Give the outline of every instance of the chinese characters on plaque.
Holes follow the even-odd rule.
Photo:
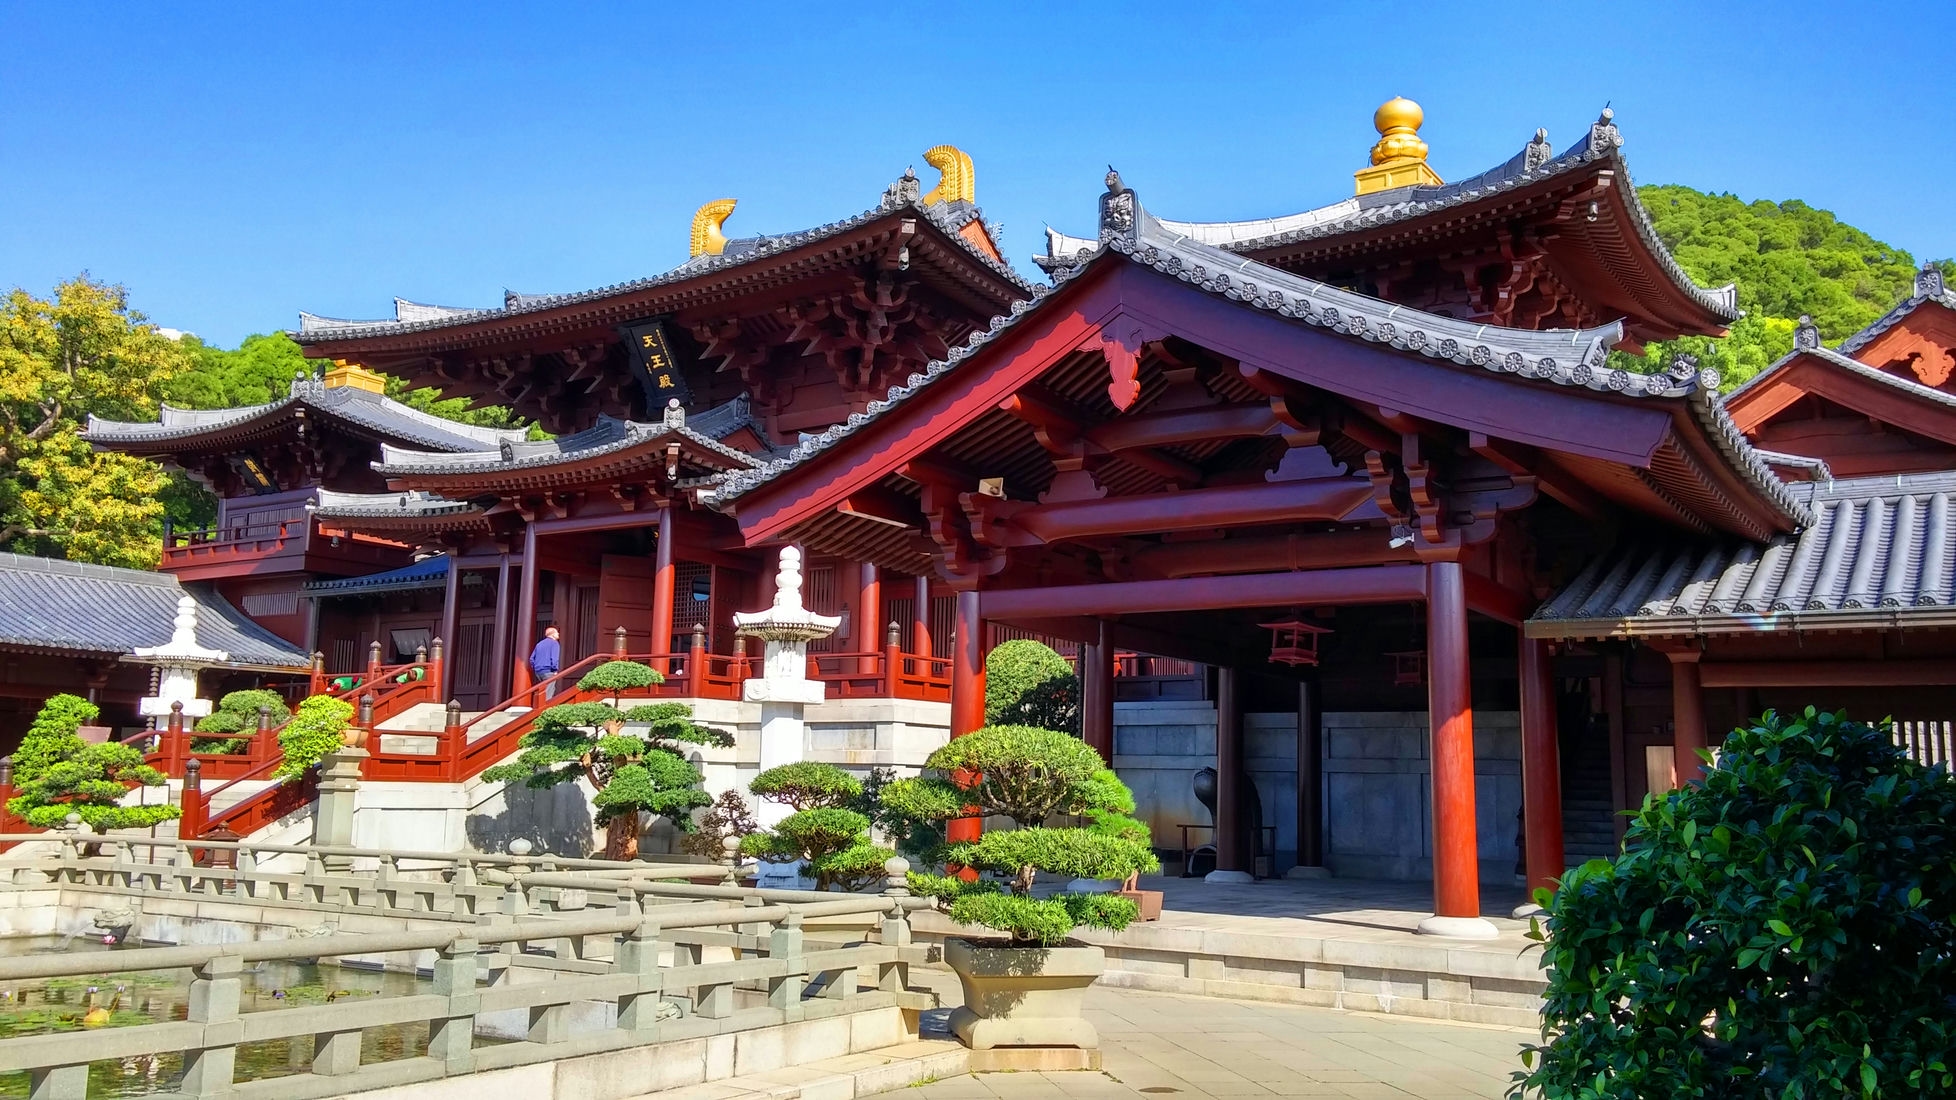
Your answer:
[[[690,409],[693,398],[688,383],[670,351],[666,334],[660,321],[653,320],[622,325],[618,328],[630,354],[634,373],[644,391],[649,415],[656,417],[670,399],[677,398],[681,408]]]

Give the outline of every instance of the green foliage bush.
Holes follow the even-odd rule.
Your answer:
[[[350,725],[356,709],[351,704],[328,695],[315,695],[304,700],[278,734],[281,758],[272,775],[282,781],[296,781],[320,763],[326,755],[338,751],[344,744],[343,735]]]
[[[803,875],[815,880],[816,889],[860,890],[881,882],[884,862],[896,853],[871,841],[869,816],[850,806],[862,795],[862,783],[837,766],[816,762],[798,762],[764,770],[749,783],[749,792],[795,810],[770,830],[756,832],[742,839],[742,853],[775,862],[801,861]]]
[[[884,803],[900,814],[942,822],[965,815],[968,807],[1014,820],[1018,828],[987,832],[977,841],[946,845],[935,855],[947,863],[997,876],[968,883],[955,875],[911,874],[912,892],[938,899],[955,920],[1005,932],[1014,946],[1053,946],[1064,942],[1076,926],[1122,929],[1137,915],[1133,901],[1113,895],[1060,893],[1040,899],[1031,895],[1038,871],[1074,878],[1120,879],[1160,869],[1150,848],[1145,825],[1132,819],[1133,796],[1092,749],[1070,734],[1031,727],[989,726],[949,742],[925,762],[930,774],[890,783],[883,791]],[[1045,822],[1056,815],[1085,817],[1085,828],[1048,827]]]
[[[739,791],[730,789],[722,793],[696,822],[693,831],[682,837],[679,843],[682,851],[718,860],[725,856],[723,841],[729,837],[739,839],[758,831],[759,826],[747,801]]]
[[[986,661],[986,720],[988,724],[1029,726],[1078,734],[1080,727],[1080,690],[1078,678],[1066,660],[1045,644],[1025,638],[1006,641],[989,652]]]
[[[142,828],[179,816],[178,808],[168,805],[126,806],[119,804],[131,785],[162,786],[167,782],[161,773],[143,763],[141,752],[123,743],[87,744],[80,739],[78,728],[99,716],[99,707],[75,695],[59,694],[50,698],[32,723],[14,757],[15,796],[6,804],[10,813],[41,829],[61,827],[70,813],[76,814],[96,832],[119,828]]]
[[[668,818],[682,831],[693,828],[691,811],[712,801],[700,788],[702,774],[678,751],[681,744],[727,745],[731,738],[717,730],[695,724],[686,705],[664,701],[623,709],[599,701],[555,705],[541,712],[518,743],[522,750],[515,760],[485,770],[484,779],[546,788],[586,778],[597,791],[593,801],[597,821],[607,827],[606,854],[611,858],[636,858],[640,812]],[[658,682],[656,671],[635,662],[606,662],[584,675],[580,689],[617,693]]]
[[[248,689],[228,693],[221,698],[213,712],[197,722],[193,732],[208,735],[244,733],[243,737],[204,736],[192,738],[191,746],[194,752],[242,752],[248,747],[250,734],[256,731],[260,706],[269,707],[271,728],[280,727],[290,716],[291,712],[278,692],[261,689]]]
[[[1613,861],[1593,861],[1569,873],[1557,895],[1537,894],[1548,914],[1534,937],[1544,943],[1548,979],[1543,1035],[1511,1094],[1562,1098],[1956,1097],[1956,782],[1945,767],[1923,768],[1893,744],[1887,725],[1871,726],[1809,709],[1796,719],[1770,713],[1730,736],[1702,782],[1645,802],[1628,830],[1624,853]]]

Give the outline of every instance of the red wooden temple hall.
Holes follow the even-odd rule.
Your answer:
[[[1950,300],[1931,271],[1890,317],[1833,351],[1804,329],[1796,352],[1727,399],[1687,361],[1655,377],[1613,369],[1607,352],[1682,334],[1717,334],[1737,315],[1732,290],[1696,287],[1668,256],[1637,201],[1608,111],[1559,154],[1539,131],[1508,163],[1450,185],[1428,168],[1417,106],[1390,102],[1353,198],[1293,215],[1230,224],[1158,220],[1111,175],[1094,238],[1048,233],[1049,290],[1014,275],[972,201],[970,160],[947,146],[926,155],[943,177],[927,194],[907,175],[865,213],[803,234],[727,240],[728,200],[695,216],[692,260],[654,279],[468,311],[400,302],[391,322],[303,321],[307,353],[508,406],[559,435],[547,441],[365,437],[370,470],[301,471],[322,547],[388,547],[389,565],[294,576],[314,624],[288,637],[357,659],[374,641],[448,640],[443,696],[488,709],[523,688],[527,647],[545,624],[563,629],[567,663],[615,644],[662,662],[682,695],[720,689],[690,653],[731,654],[731,611],[763,605],[776,547],[793,541],[808,551],[810,604],[851,623],[817,660],[834,693],[946,698],[953,734],[982,722],[981,661],[994,638],[1031,633],[1077,656],[1086,694],[1085,736],[1114,760],[1166,850],[1204,813],[1189,792],[1194,769],[1218,768],[1218,867],[1227,874],[1327,867],[1342,875],[1435,880],[1435,932],[1479,934],[1480,885],[1511,886],[1520,835],[1533,884],[1614,843],[1613,811],[1675,781],[1678,760],[1755,706],[1872,702],[1926,728],[1950,713],[1948,497]],[[267,550],[221,529],[197,540],[245,579]],[[230,515],[264,490],[217,478]],[[175,439],[190,467],[227,440]]]

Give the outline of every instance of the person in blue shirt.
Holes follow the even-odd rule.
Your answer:
[[[540,683],[554,677],[560,670],[560,634],[558,628],[551,626],[546,628],[543,638],[538,641],[529,658],[529,664],[536,681]],[[546,686],[544,690],[545,699],[555,696],[557,685],[553,683]]]

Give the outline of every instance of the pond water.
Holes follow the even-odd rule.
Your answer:
[[[186,969],[111,973],[80,978],[43,979],[0,988],[0,1038],[185,1020],[192,974]],[[242,976],[241,1012],[272,1012],[291,1007],[430,992],[431,983],[412,974],[326,965],[268,962],[249,967]],[[132,1097],[178,1090],[183,1072],[183,1056],[175,1052],[91,1063],[88,1097]],[[237,1050],[235,1077],[238,1081],[270,1079],[310,1070],[313,1038],[306,1037],[241,1044]],[[428,1043],[426,1022],[367,1028],[362,1035],[362,1062],[371,1063],[424,1055]],[[56,938],[0,941],[0,954],[108,949],[87,939]],[[24,1073],[0,1074],[0,1097],[28,1097],[29,1077]]]

